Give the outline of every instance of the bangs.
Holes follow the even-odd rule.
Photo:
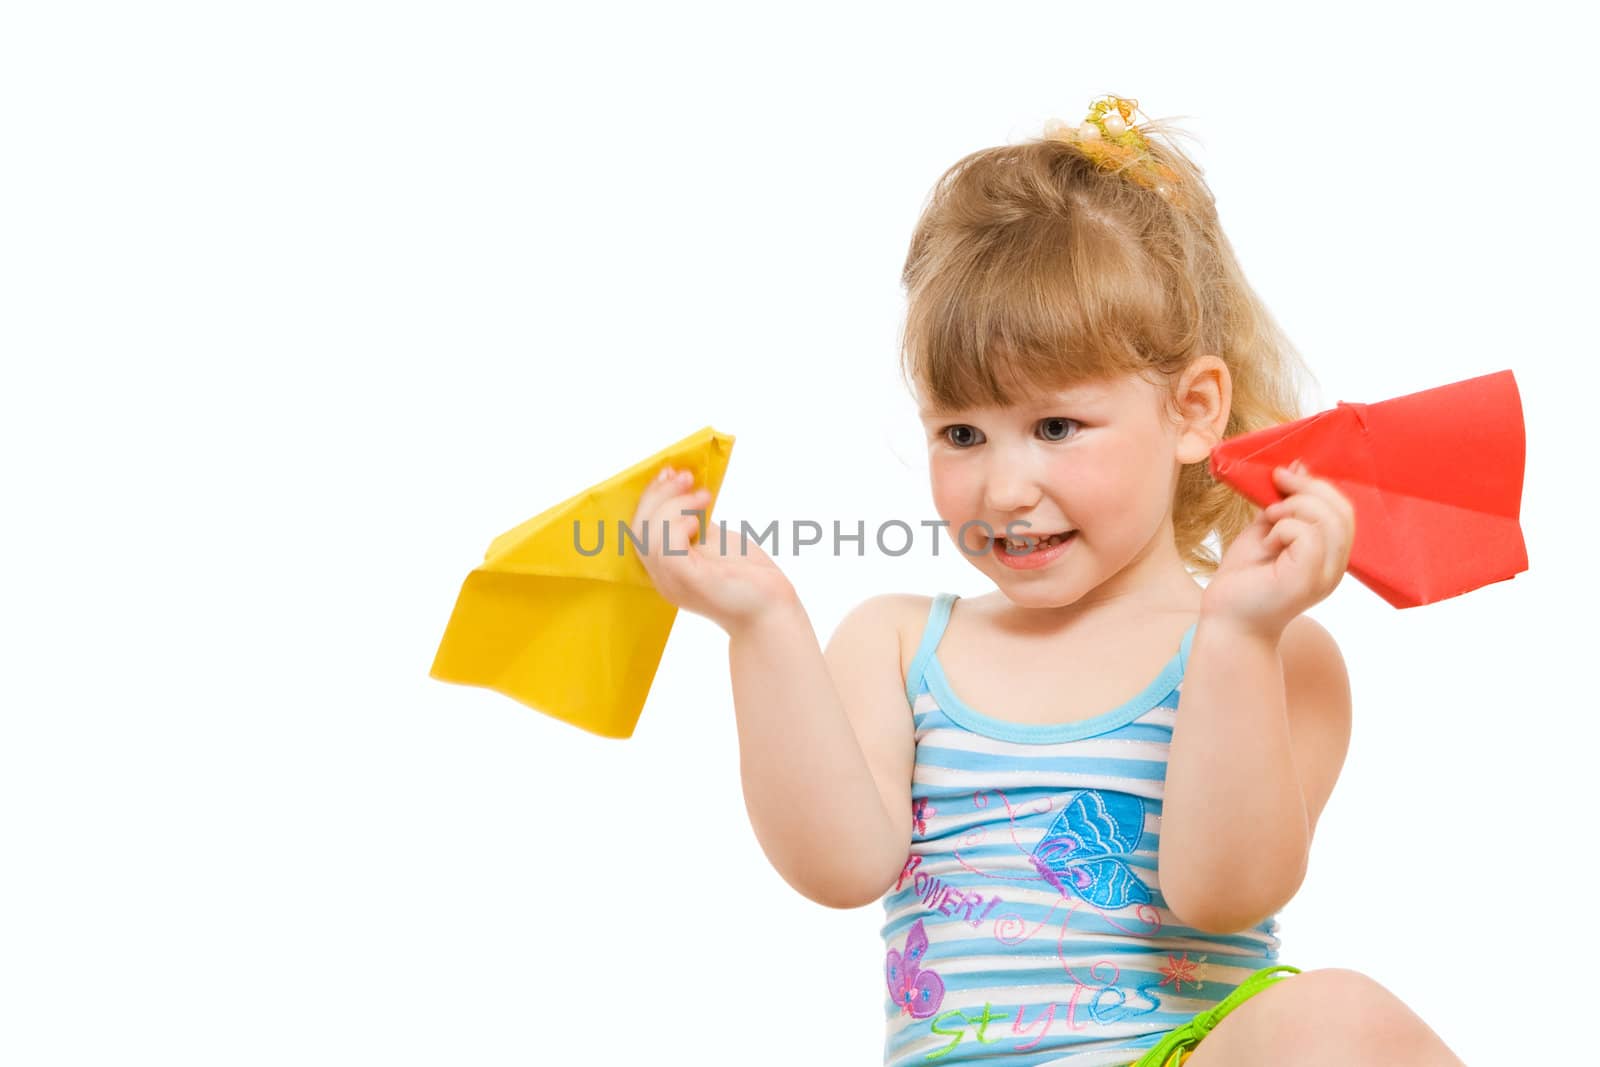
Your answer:
[[[902,274],[908,301],[901,355],[902,371],[925,400],[943,409],[1008,405],[1040,393],[1150,369],[1169,372],[1182,366],[1195,349],[1202,314],[1190,255],[1194,241],[1176,231],[1170,204],[1115,176],[1104,175],[1075,153],[1051,142],[977,151],[946,172],[917,226]]]
[[[1160,281],[1132,243],[1103,226],[1072,217],[995,232],[983,240],[960,243],[943,250],[946,261],[925,272],[910,291],[903,350],[903,367],[929,404],[941,410],[1012,405],[1052,391],[1141,371],[1161,362],[1160,353],[1171,350],[1156,334],[1170,314]]]

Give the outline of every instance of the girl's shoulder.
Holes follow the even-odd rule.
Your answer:
[[[1284,667],[1286,684],[1305,690],[1324,690],[1348,685],[1348,677],[1340,648],[1329,631],[1309,615],[1301,614],[1292,620],[1285,628],[1279,642],[1279,651]]]
[[[907,593],[883,593],[869,597],[851,609],[839,623],[825,647],[824,653],[831,658],[836,647],[855,649],[883,645],[885,657],[891,639],[898,654],[898,670],[903,688],[923,636],[935,598],[931,595]]]
[[[907,677],[932,619],[932,612],[936,599],[941,596],[948,597],[953,594],[942,592],[937,594],[897,593],[881,594],[863,604],[875,604],[892,622],[898,634],[901,677]],[[969,621],[981,619],[995,593],[987,593],[972,597],[960,596],[959,600]]]
[[[935,595],[894,592],[877,594],[866,599],[850,612],[850,616],[859,618],[862,623],[873,627],[882,626],[894,630],[897,642],[901,678],[905,678],[921,642],[935,599]]]
[[[890,603],[898,635],[900,673],[903,680],[908,678],[908,674],[926,628],[935,599],[934,595],[911,593],[884,594]]]

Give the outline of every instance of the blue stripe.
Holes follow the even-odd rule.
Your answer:
[[[1104,739],[1150,741],[1169,744],[1174,730],[1172,726],[1136,719],[1098,736],[1095,740]],[[938,705],[913,713],[913,722],[915,730],[922,732],[938,729],[952,729],[968,733],[972,732],[946,715]],[[1179,693],[1175,691],[1167,698],[1156,704],[1156,708],[1177,708]],[[1018,752],[1014,758],[1022,759],[1031,758],[1031,753]],[[919,694],[927,692],[925,672]]]
[[[982,844],[970,846],[960,846],[959,851],[962,859],[972,862],[990,859],[1016,859],[1019,855],[1027,855],[1026,847],[1020,851],[1015,844],[1008,841],[1002,844]],[[1159,834],[1146,830],[1139,840],[1139,849],[1132,853],[1124,854],[1118,857],[1139,866],[1153,866],[1158,856]],[[978,880],[997,885],[1015,885],[998,881],[994,877],[962,871],[954,873],[950,879],[942,875],[935,876],[948,881],[958,877]],[[920,854],[938,857],[943,854],[932,847],[942,843],[940,837],[930,837],[914,843],[913,848],[920,844],[928,850]],[[1015,870],[1019,880],[1031,877],[1031,871],[1020,867]],[[956,836],[958,845],[962,835],[958,832]]]
[[[1159,985],[1168,974],[1164,970],[1132,967],[1119,963],[1116,982],[1112,989],[1121,989],[1134,1002],[1143,990],[1153,986],[1156,996],[1164,1000],[1168,997],[1214,1003],[1223,999],[1242,983],[1205,981],[1196,985],[1192,980],[1183,979],[1183,993],[1177,993],[1169,980],[1166,986]],[[1059,993],[1073,988],[1065,966],[1052,954],[1040,959],[1038,965],[1008,973],[1005,985],[1025,987],[1054,987],[1045,992]],[[979,992],[992,985],[982,974],[952,973],[940,975],[947,994]],[[1274,961],[1261,958],[1241,958],[1236,965],[1250,971],[1271,965]],[[1159,1019],[1163,1013],[1146,1002],[1137,1017]],[[899,1007],[886,993],[882,1001],[890,1018],[899,1013]],[[1082,964],[1072,968],[1081,980],[1094,977],[1085,973],[1090,965]],[[1176,1022],[1184,1022],[1193,1015],[1196,1009],[1184,1008]],[[1063,997],[1046,996],[1043,1000],[1067,999]],[[1079,1012],[1083,1012],[1086,1006],[1080,999]],[[1112,949],[1111,955],[1123,955]],[[1026,1002],[1031,1006],[1034,1002],[1031,998]]]
[[[911,904],[916,906],[906,915],[884,924],[880,934],[891,947],[901,948],[907,930],[920,918],[930,936],[929,959],[946,958],[933,932],[965,922],[967,931],[973,928],[963,917],[963,908],[953,908],[954,916],[926,908],[918,895],[907,888],[888,898],[894,911]],[[1150,950],[1160,948],[1162,939],[1178,938],[1204,941],[1218,949],[1230,948],[1253,954],[1262,952],[1264,939],[1240,932],[1222,935],[1203,932],[1178,923],[1157,891],[1151,894],[1162,913],[1163,925],[1143,943]],[[1131,916],[1113,921],[1101,917],[1097,911],[1080,908],[1069,913],[1066,920],[1067,930],[1132,938],[1128,929],[1141,923]],[[1006,901],[988,914],[986,922],[992,925],[997,916],[1014,916],[1031,928],[1050,919],[1052,929],[1060,933],[1063,910],[1059,907]],[[1002,955],[1016,949],[990,937],[987,955]],[[1253,929],[1254,933],[1267,934],[1273,920],[1267,920]],[[1275,945],[1267,958],[1275,958]],[[974,908],[975,913],[982,914],[983,908]]]
[[[1090,1037],[1061,1038],[1053,1035],[1026,1051],[1005,1053],[1003,1061],[1007,1067],[1056,1067],[1080,1045],[1091,1046],[1079,1051],[1092,1051],[1098,1054],[1110,1050],[1127,1050],[1128,1056],[1124,1062],[1131,1065],[1165,1036],[1163,1031],[1146,1037],[1128,1039],[1127,1043],[1108,1044]],[[936,1059],[927,1059],[956,1039],[952,1036],[938,1034],[939,1042],[920,1055],[907,1055],[902,1058],[890,1059],[901,1054],[902,1043],[896,1042],[885,1050],[885,1067],[929,1067],[933,1065],[954,1065],[995,1061],[992,1044],[978,1044],[972,1027],[968,1025],[959,1044]],[[1007,1036],[1027,1045],[1036,1035],[1011,1035],[1009,1017],[1001,1023]],[[1020,1025],[1038,1027],[1038,1021],[1030,1014]],[[1053,1027],[1061,1025],[1061,1011],[1057,1011]],[[921,1026],[928,1029],[931,1020],[920,1020]],[[947,1025],[945,1029],[952,1031],[957,1028]],[[991,1042],[995,1039],[987,1036],[986,1041]]]

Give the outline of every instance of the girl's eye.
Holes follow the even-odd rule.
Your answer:
[[[1082,427],[1076,420],[1063,417],[1051,417],[1040,420],[1038,430],[1045,440],[1058,442],[1068,440]],[[957,424],[945,428],[942,433],[946,442],[959,449],[969,448],[984,441],[982,433],[974,427],[966,424]]]
[[[1076,427],[1080,425],[1074,420],[1062,417],[1049,417],[1040,421],[1039,426],[1042,434],[1047,440],[1056,441],[1066,440],[1070,435],[1066,427]]]
[[[981,442],[981,432],[969,425],[960,424],[946,427],[943,434],[947,442],[958,448],[966,448]]]

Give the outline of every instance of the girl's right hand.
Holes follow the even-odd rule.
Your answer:
[[[675,471],[668,465],[643,491],[630,527],[635,538],[648,545],[635,550],[657,590],[674,605],[709,618],[731,634],[771,610],[798,604],[798,598],[789,580],[756,541],[730,538],[726,552],[719,549],[720,537],[709,544],[693,543],[700,532],[700,516],[683,512],[704,512],[711,498],[708,489],[693,489],[693,477],[690,471]],[[669,553],[663,553],[663,528]]]

